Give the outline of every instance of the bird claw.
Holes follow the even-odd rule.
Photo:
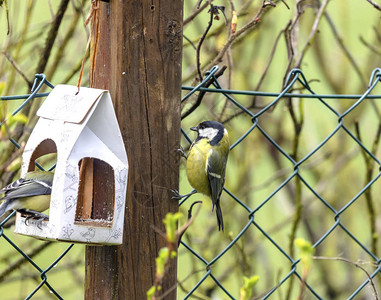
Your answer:
[[[29,222],[30,219],[35,219],[36,221],[37,229],[38,227],[41,231],[42,229],[42,221],[44,221],[49,220],[49,216],[46,215],[38,212],[28,212],[28,214],[25,219],[25,225],[28,226],[30,225]]]
[[[47,218],[40,218],[42,217],[38,218],[36,221],[36,224],[38,229],[42,230],[42,223],[43,221],[47,221],[49,220],[48,216]]]
[[[181,147],[175,150],[178,151],[182,157],[185,157],[183,158],[187,159],[187,156],[183,147],[182,146],[182,145],[179,146]]]
[[[174,189],[170,189],[170,192],[174,195],[170,198],[172,199],[175,200],[180,200],[184,197],[186,196],[184,195],[179,194],[179,191]]]
[[[170,189],[170,190],[173,194],[172,198],[171,199],[177,200],[181,200],[182,198],[190,196],[198,192],[195,190],[187,194],[182,195],[178,193],[180,192],[179,191],[174,189]]]

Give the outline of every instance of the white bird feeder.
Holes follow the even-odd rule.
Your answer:
[[[41,239],[100,245],[116,245],[122,243],[126,192],[128,172],[128,162],[124,145],[109,92],[104,90],[88,88],[81,88],[79,94],[76,86],[58,85],[51,92],[37,113],[39,119],[27,143],[23,154],[22,175],[35,169],[35,159],[43,155],[51,153],[57,153],[57,160],[54,177],[50,204],[49,219],[40,223],[33,219],[26,220],[26,216],[17,213],[15,232],[21,234],[35,237]],[[113,178],[113,182],[106,181],[109,178]]]

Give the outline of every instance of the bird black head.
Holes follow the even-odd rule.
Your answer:
[[[189,128],[192,129],[190,130],[197,131],[198,135],[197,139],[195,140],[197,141],[203,138],[206,138],[211,145],[215,145],[218,144],[223,137],[226,131],[225,127],[220,123],[216,121],[205,121],[201,123],[196,127]]]

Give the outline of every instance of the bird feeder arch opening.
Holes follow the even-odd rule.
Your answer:
[[[53,140],[48,138],[48,139],[43,140],[35,149],[32,154],[28,163],[27,171],[30,172],[30,171],[34,171],[36,168],[36,160],[44,155],[56,153],[57,155],[57,148],[56,144]]]
[[[79,172],[79,183],[77,203],[75,218],[75,224],[80,225],[87,225],[103,227],[112,227],[114,216],[115,190],[115,179],[114,168],[106,162],[98,158],[84,157],[78,162]]]
[[[53,140],[48,138],[42,141],[39,144],[34,150],[28,162],[28,164],[27,168],[28,172],[35,171],[37,168],[38,170],[37,165],[39,165],[37,161],[38,159],[50,154],[57,154],[57,148],[56,144]],[[25,217],[29,216],[23,212],[20,212],[21,216]],[[49,211],[51,210],[47,210],[45,213],[49,218]],[[56,161],[56,159],[53,160]]]

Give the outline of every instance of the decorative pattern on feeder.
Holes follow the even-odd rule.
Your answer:
[[[109,92],[104,90],[84,88],[77,94],[77,86],[58,85],[51,92],[37,113],[39,119],[25,147],[23,155],[22,175],[35,168],[35,159],[43,155],[51,153],[57,153],[57,158],[50,205],[49,220],[39,224],[32,219],[26,221],[26,217],[17,212],[15,233],[32,236],[40,239],[64,241],[78,243],[116,245],[122,243],[126,192],[128,172],[128,162],[124,145]]]

